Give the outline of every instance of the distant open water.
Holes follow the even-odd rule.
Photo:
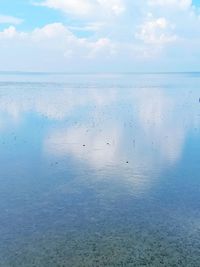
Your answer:
[[[195,267],[200,266],[200,83],[200,73],[150,74],[62,74],[0,73],[0,267],[64,267],[131,266],[168,267],[172,266]]]

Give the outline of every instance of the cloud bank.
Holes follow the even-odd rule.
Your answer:
[[[22,20],[11,16],[0,16],[0,23],[11,24],[4,27],[0,32],[0,56],[2,64],[1,70],[58,71],[174,71],[199,70],[199,64],[198,58],[200,53],[198,48],[200,44],[200,18],[197,7],[193,5],[191,0],[145,0],[140,1],[120,0],[45,0],[34,2],[35,7],[60,13],[61,17],[60,21],[56,21],[28,31],[19,30],[17,24],[22,23]]]

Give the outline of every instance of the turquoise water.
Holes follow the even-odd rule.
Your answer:
[[[85,75],[0,73],[0,80],[0,267],[43,267],[84,266],[88,267],[105,266],[177,266],[198,267],[200,260],[200,82],[200,73],[168,74],[101,74]]]

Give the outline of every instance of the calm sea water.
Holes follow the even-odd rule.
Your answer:
[[[182,74],[112,74],[93,75],[35,74],[16,74],[0,73],[0,267],[58,267],[136,266],[188,266],[200,267],[200,102],[200,73]]]

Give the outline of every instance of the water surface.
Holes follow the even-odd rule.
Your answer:
[[[199,266],[200,258],[200,81],[200,73],[172,74],[97,74],[90,75],[40,74],[10,74],[0,73],[0,263],[1,267],[36,267],[78,266],[82,267],[111,266]]]

